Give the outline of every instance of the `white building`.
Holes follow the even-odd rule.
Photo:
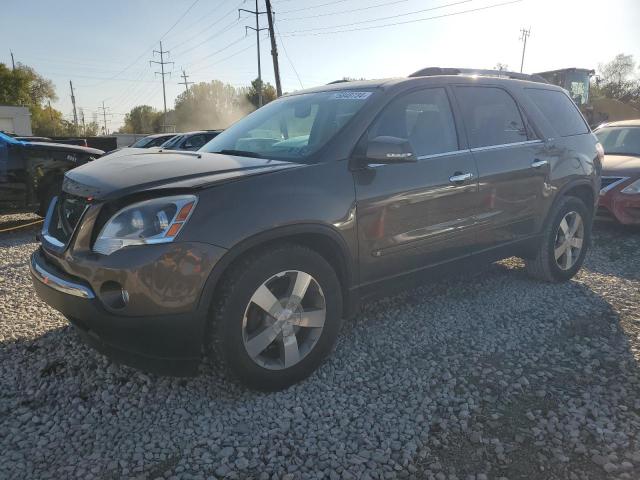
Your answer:
[[[6,106],[0,105],[0,131],[11,133],[21,136],[31,136],[32,134],[31,121],[29,109],[27,107],[17,106]]]

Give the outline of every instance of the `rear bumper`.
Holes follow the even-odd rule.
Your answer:
[[[165,315],[133,316],[120,316],[106,310],[89,285],[81,280],[70,276],[50,263],[39,249],[32,255],[30,265],[32,279],[36,292],[41,299],[67,317],[86,343],[118,362],[155,373],[169,375],[192,375],[196,373],[201,358],[202,340],[202,326],[205,320],[198,311]]]
[[[640,195],[630,194],[624,194],[617,191],[610,191],[605,194],[600,196],[599,205],[598,218],[602,219],[611,218],[622,224],[629,225],[640,225]]]

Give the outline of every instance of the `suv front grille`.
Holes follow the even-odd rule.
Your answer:
[[[54,246],[61,247],[67,246],[69,241],[89,204],[86,198],[71,195],[63,192],[58,198],[55,207],[48,212],[43,233],[46,239],[50,241]]]

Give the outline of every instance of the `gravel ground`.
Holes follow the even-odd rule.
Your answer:
[[[599,225],[586,266],[574,281],[558,286],[529,281],[519,260],[506,260],[470,277],[450,279],[368,305],[356,319],[346,323],[335,353],[312,378],[281,393],[265,394],[249,391],[228,380],[218,368],[203,366],[200,377],[185,379],[156,377],[114,364],[84,345],[60,315],[35,298],[28,275],[27,256],[35,249],[34,231],[0,235],[0,478],[142,478],[287,478],[356,478],[515,479],[640,478],[640,232]]]

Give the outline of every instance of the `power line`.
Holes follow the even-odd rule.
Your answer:
[[[193,70],[192,73],[200,72],[225,61],[238,55],[254,47],[252,46],[254,45],[248,45],[248,46],[242,49],[214,62],[203,67],[198,68],[197,70]],[[266,34],[263,38],[267,38]]]
[[[208,31],[229,15],[236,12],[239,7],[243,4],[245,0],[240,1],[236,7],[226,13],[221,17],[197,33],[191,36],[185,40],[174,45],[173,47],[174,51],[178,48],[203,34]],[[236,23],[239,20],[235,20]],[[214,10],[217,11],[218,9]]]
[[[200,0],[195,0],[187,9],[176,21],[160,38],[160,40],[164,39],[171,30],[185,17],[188,13],[199,1]]]
[[[348,10],[337,11],[297,17],[284,18],[280,18],[279,21],[289,21],[329,16],[340,15],[340,14],[357,12],[381,7],[386,7],[397,4],[402,3],[406,3],[412,0],[394,0],[396,1],[382,3]]]
[[[277,25],[275,27],[278,35],[280,38],[280,42],[283,48],[283,50],[287,59],[295,74],[302,89],[303,88],[304,88],[303,84],[297,71],[295,67],[288,54],[284,41],[281,36],[279,31]]]
[[[245,36],[239,38],[219,49],[205,56],[194,62],[190,63],[190,67],[192,65],[196,65],[200,63],[204,60],[216,55],[226,50],[236,44],[239,43],[247,38],[246,34]]]
[[[295,9],[279,12],[281,14],[292,13],[300,11],[303,11],[311,9],[318,8],[344,2],[349,1],[347,0],[335,0],[333,1],[321,4],[308,6],[303,8]]]
[[[509,1],[477,8],[464,10],[430,17],[426,17],[418,19],[404,21],[372,26],[323,32],[314,32],[316,29],[303,30],[287,32],[283,32],[281,36],[293,37],[294,36],[313,36],[333,34],[376,29],[408,24],[444,18],[480,11],[486,10],[508,5],[522,2],[524,0],[512,0]],[[443,8],[446,6],[436,7],[437,8]],[[457,2],[461,4],[465,2]],[[449,4],[448,7],[454,4]],[[312,32],[314,33],[305,33],[307,32]]]
[[[523,70],[523,67],[525,55],[527,40],[530,35],[530,26],[528,30],[523,28],[520,30],[521,34],[520,38],[523,42],[522,56],[521,63],[520,71],[522,74]]]
[[[188,52],[192,51],[205,43],[217,37],[226,32],[239,23],[241,19],[234,19],[234,21],[229,24],[219,31],[208,37],[195,45],[179,52],[175,55],[183,55]]]
[[[460,0],[458,1],[437,6],[394,15],[379,17],[377,18],[337,25],[318,27],[284,33],[289,33],[306,32],[320,30],[328,30],[353,26],[385,20],[413,15],[426,12],[450,7],[465,3],[469,3],[474,0]]]

